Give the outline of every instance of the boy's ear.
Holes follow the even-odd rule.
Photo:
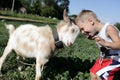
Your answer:
[[[92,18],[88,18],[88,22],[90,22],[93,26],[94,24],[94,22]]]

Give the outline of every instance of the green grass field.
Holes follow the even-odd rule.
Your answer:
[[[47,64],[46,64],[42,73],[42,80],[90,80],[89,77],[89,70],[94,63],[96,59],[99,55],[99,50],[96,45],[94,41],[86,39],[86,37],[81,34],[80,34],[75,41],[75,43],[70,47],[65,47],[62,49],[56,49],[53,56]],[[3,76],[1,78],[0,76],[0,80],[34,80],[35,74],[35,59],[30,59],[26,58],[25,60],[21,60],[26,63],[30,64],[32,65],[26,65],[19,62],[19,64],[16,59],[17,56],[14,51],[6,58],[5,64],[4,62],[2,69]],[[29,23],[31,22],[27,22],[9,21],[5,21],[1,20],[0,23],[0,57],[3,53],[3,51],[7,43],[9,37],[8,30],[3,26],[4,22],[13,24],[17,27],[18,25],[23,24]],[[23,68],[21,74],[18,70],[18,65],[21,63]],[[40,26],[41,25],[45,25],[47,24],[37,23],[31,23]],[[53,28],[55,28],[55,25],[48,24]],[[115,80],[120,80],[118,79],[117,79]]]

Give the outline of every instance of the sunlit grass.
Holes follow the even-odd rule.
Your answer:
[[[77,80],[90,80],[89,76],[89,70],[92,66],[94,62],[99,55],[99,50],[96,45],[94,41],[86,39],[86,38],[84,35],[80,34],[75,41],[75,43],[70,47],[65,47],[62,49],[56,49],[53,56],[47,64],[46,64],[42,73],[42,80]],[[18,64],[16,59],[17,55],[16,56],[15,52],[11,52],[11,54],[7,56],[7,58],[4,64],[3,65],[2,69],[3,77],[0,77],[0,80],[34,80],[35,76],[35,59],[27,59],[21,61],[34,65],[27,66],[29,65],[22,65],[23,69],[21,74],[18,70]],[[31,22],[27,22],[9,21],[1,21],[0,24],[0,57],[3,53],[3,51],[7,43],[9,37],[8,30],[4,27],[4,23],[12,24],[16,27],[22,24],[27,24]],[[38,26],[45,25],[47,24],[37,23],[30,23]],[[55,25],[48,24],[53,28],[55,28]]]

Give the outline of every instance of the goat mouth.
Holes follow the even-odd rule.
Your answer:
[[[67,42],[67,45],[68,47],[72,45],[74,43],[70,42]]]

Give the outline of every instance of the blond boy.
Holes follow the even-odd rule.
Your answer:
[[[104,23],[99,20],[94,12],[90,10],[82,10],[79,15],[78,15],[76,19],[76,23],[79,27],[82,33],[88,37],[88,39],[91,39],[96,41],[96,43],[100,49],[101,50],[100,55],[100,56],[96,61],[92,68],[90,70],[91,80],[113,80],[115,74],[119,71],[120,71],[120,39],[119,35],[120,37],[120,33],[119,31],[115,26],[108,23]]]

